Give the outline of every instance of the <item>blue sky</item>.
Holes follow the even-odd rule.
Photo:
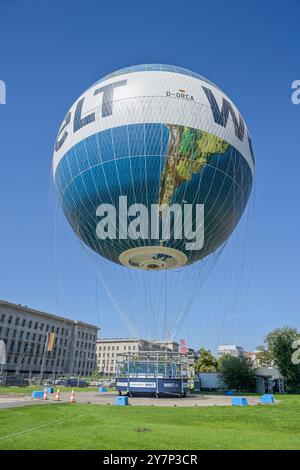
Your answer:
[[[270,329],[288,324],[299,328],[300,295],[299,290],[300,265],[299,246],[300,216],[300,107],[291,103],[291,82],[300,78],[299,62],[300,6],[298,0],[276,1],[180,1],[70,1],[46,0],[42,2],[2,0],[0,6],[0,78],[7,84],[7,105],[0,105],[0,144],[1,164],[0,298],[68,316],[100,324],[104,336],[128,336],[128,332],[117,316],[114,307],[99,284],[87,257],[58,209],[51,182],[51,161],[53,145],[58,128],[67,109],[82,92],[103,75],[128,65],[143,63],[168,63],[186,67],[205,76],[220,86],[234,101],[242,113],[251,131],[256,159],[256,174],[247,241],[243,250],[243,234],[236,244],[234,238],[227,248],[225,258],[215,268],[214,279],[203,289],[179,335],[185,337],[191,346],[199,346],[200,341],[213,350],[217,343],[235,341],[249,349],[253,349]],[[210,301],[217,299],[224,283],[224,273],[230,275],[230,262],[250,273],[250,282],[234,283],[228,281],[219,303]],[[213,315],[209,336],[204,331]]]

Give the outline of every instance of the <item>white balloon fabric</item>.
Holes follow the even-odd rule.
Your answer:
[[[111,74],[96,83],[80,96],[68,112],[58,134],[53,159],[53,174],[65,215],[79,238],[95,252],[112,261],[128,267],[150,270],[169,269],[192,263],[205,257],[214,251],[228,238],[242,215],[251,190],[254,162],[250,137],[245,123],[234,104],[218,87],[199,75],[181,68],[156,64],[130,67]]]

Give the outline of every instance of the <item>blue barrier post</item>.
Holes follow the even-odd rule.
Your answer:
[[[260,397],[260,403],[263,404],[273,404],[275,402],[275,398],[273,394],[265,394]]]
[[[245,406],[249,405],[247,398],[243,397],[233,397],[232,400],[232,406]]]
[[[107,392],[107,388],[105,387],[99,387],[98,390],[98,392]]]
[[[32,394],[31,398],[34,399],[43,399],[44,393],[44,391],[33,391]]]
[[[122,406],[128,405],[128,397],[126,396],[118,396],[120,397],[116,397],[115,401],[115,405]]]

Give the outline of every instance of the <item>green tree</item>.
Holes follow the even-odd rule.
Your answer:
[[[218,362],[217,360],[212,354],[209,350],[204,350],[206,349],[202,348],[199,351],[199,357],[195,365],[195,371],[198,372],[216,372],[218,369]]]
[[[251,361],[246,358],[242,356],[236,357],[226,354],[219,361],[219,370],[220,376],[225,385],[230,389],[234,389],[240,391],[251,391],[255,390],[255,377],[253,367]]]
[[[100,376],[98,369],[95,369],[91,375],[90,378],[92,380],[97,380],[101,377]]]
[[[293,390],[300,390],[300,364],[293,364],[292,357],[294,350],[292,346],[294,341],[300,338],[300,332],[295,328],[284,326],[286,327],[276,329],[270,332],[264,339],[264,352],[267,352],[270,356],[280,372],[285,378],[288,389]]]

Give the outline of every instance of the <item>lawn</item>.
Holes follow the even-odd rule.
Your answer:
[[[121,407],[84,404],[65,404],[41,406],[30,406],[0,410],[0,449],[150,449],[292,449],[300,449],[300,396],[282,396],[279,404],[265,406],[261,405],[243,408],[229,407],[195,407],[191,408],[167,407]]]

